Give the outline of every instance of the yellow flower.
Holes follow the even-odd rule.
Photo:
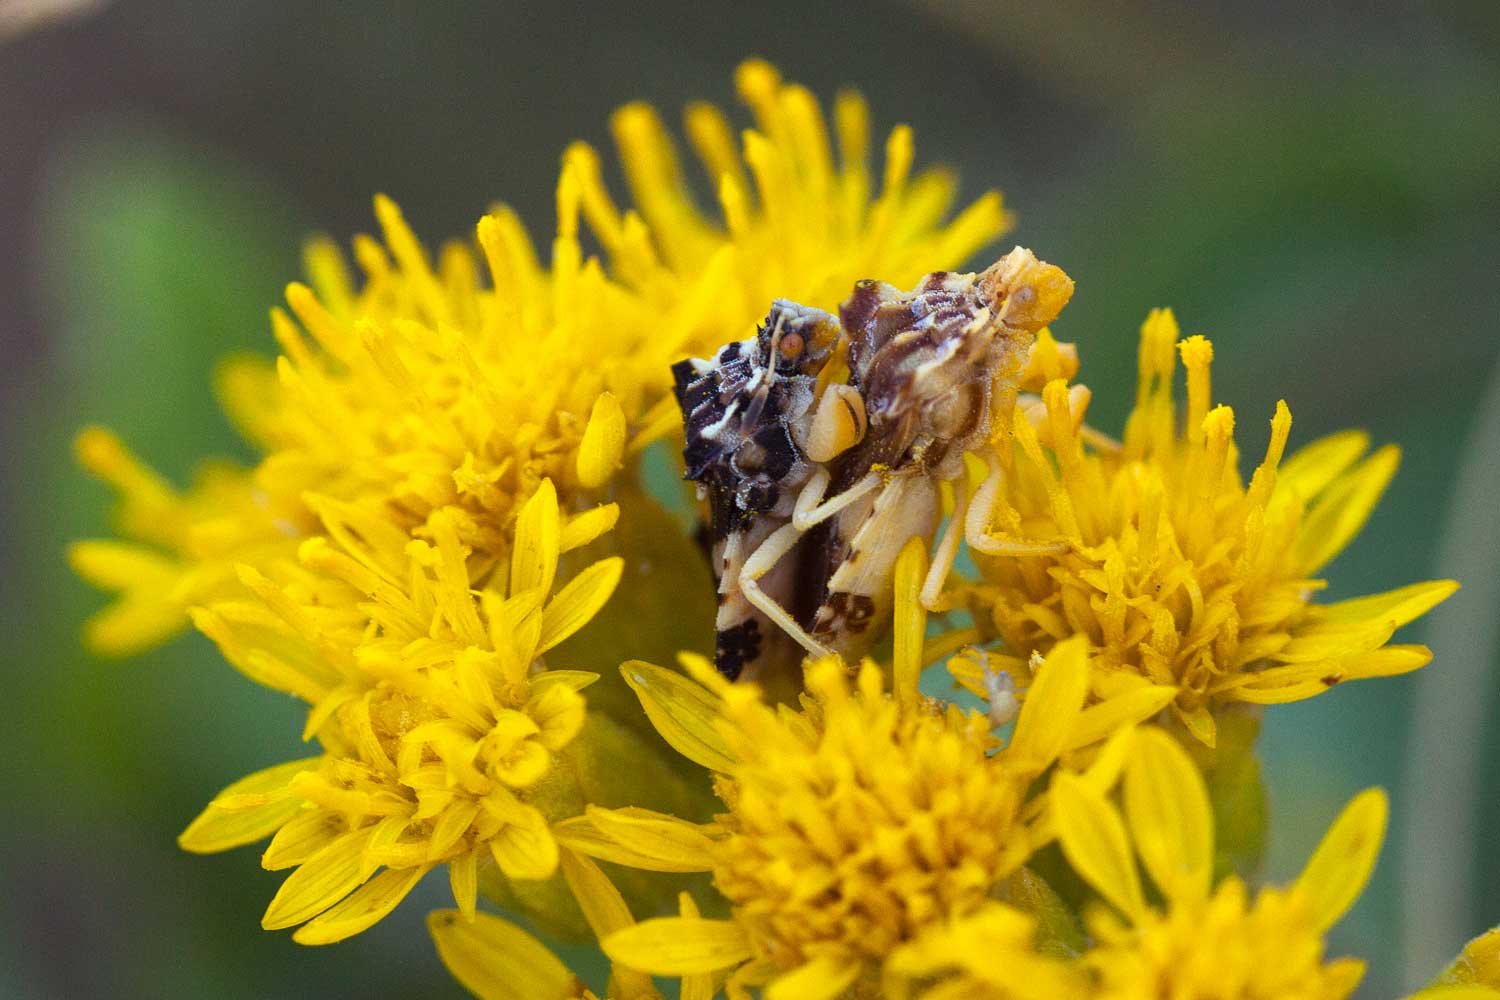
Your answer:
[[[596,996],[535,938],[501,918],[485,913],[467,916],[457,911],[438,911],[429,915],[428,926],[443,961],[455,978],[480,1000],[599,1000]],[[598,867],[586,857],[564,850],[562,854],[563,871],[576,895],[583,903],[590,925],[599,936],[636,925],[625,900]],[[649,975],[615,964],[605,996],[610,1000],[662,1000]],[[680,983],[679,1000],[712,1000],[718,989],[712,976],[703,974],[683,976]],[[689,895],[683,892],[678,899],[682,917],[695,920],[700,913]]]
[[[304,527],[262,502],[270,499],[255,491],[249,472],[225,462],[206,464],[187,492],[178,491],[142,463],[115,435],[99,427],[80,432],[74,448],[81,464],[118,491],[117,526],[124,538],[77,541],[67,550],[71,567],[89,583],[117,594],[116,601],[88,621],[84,634],[91,649],[104,654],[123,656],[149,649],[180,633],[189,625],[188,607],[242,593],[234,568],[237,561],[262,564],[292,559]]]
[[[999,234],[1007,222],[999,194],[991,190],[946,225],[942,221],[954,197],[955,177],[941,168],[910,177],[914,146],[910,127],[898,126],[887,138],[880,192],[874,200],[868,163],[869,111],[862,97],[849,90],[838,95],[833,117],[838,153],[835,157],[823,111],[808,88],[784,82],[770,64],[756,58],[743,63],[734,75],[739,96],[751,109],[756,124],[737,145],[732,125],[718,108],[699,102],[687,106],[684,127],[709,181],[715,186],[722,218],[704,216],[687,190],[672,139],[651,106],[633,103],[614,114],[612,131],[638,213],[620,213],[603,184],[597,153],[577,143],[564,155],[565,168],[577,168],[585,219],[610,258],[610,274],[669,313],[670,321],[656,326],[649,348],[670,362],[689,355],[704,356],[727,341],[745,337],[777,296],[831,310],[858,279],[878,275],[904,288],[931,269],[955,266]]]
[[[1263,888],[1253,898],[1236,875],[1213,885],[1214,829],[1205,782],[1180,744],[1160,729],[1136,731],[1123,782],[1124,818],[1099,788],[1061,771],[1051,785],[1052,807],[1062,849],[1074,870],[1113,908],[1096,907],[1087,920],[1096,943],[1081,960],[1097,974],[1100,1000],[1143,1000],[1164,996],[1226,1000],[1338,1000],[1353,993],[1365,966],[1356,959],[1323,960],[1323,935],[1355,901],[1368,879],[1383,839],[1388,806],[1384,792],[1372,788],[1353,799],[1330,829],[1295,883],[1289,889]],[[1150,903],[1137,870],[1136,854],[1163,901],[1159,907]]]
[[[409,539],[385,525],[324,512],[334,538],[304,542],[302,558],[311,571],[282,585],[245,566],[241,578],[259,601],[224,602],[194,613],[196,623],[246,675],[305,699],[311,704],[305,736],[318,738],[326,753],[259,772],[225,789],[179,838],[184,849],[218,851],[274,835],[262,861],[269,870],[295,867],[262,918],[267,930],[304,924],[294,937],[304,944],[326,944],[362,931],[388,913],[430,868],[446,863],[459,909],[474,914],[479,864],[491,857],[508,879],[550,879],[559,862],[549,811],[553,758],[571,742],[584,723],[583,689],[596,675],[568,670],[533,671],[540,657],[585,624],[611,594],[621,574],[618,557],[595,562],[552,595],[560,551],[590,540],[581,520],[599,529],[607,520],[584,515],[563,525],[549,479],[520,512],[510,565],[490,574],[475,602],[470,587],[471,550],[459,540],[455,513],[448,508],[428,519],[433,543]]]
[[[428,918],[428,927],[443,961],[455,978],[476,997],[487,1000],[594,1000],[596,996],[544,945],[530,934],[510,922],[488,913],[479,913],[470,920],[456,910],[434,911]]]
[[[964,918],[926,929],[918,939],[897,949],[886,963],[884,995],[891,1000],[906,1000],[915,984],[926,984],[915,994],[925,1000],[1077,1000],[1089,996],[1089,980],[1079,968],[1054,956],[1039,953],[1036,946],[1037,929],[1035,919],[1009,905],[991,902]]]
[[[383,239],[355,238],[356,282],[339,250],[320,240],[307,251],[308,285],[292,284],[271,322],[281,355],[273,366],[247,359],[227,364],[219,384],[227,412],[262,457],[252,470],[214,466],[186,493],[163,483],[105,430],[85,430],[77,447],[83,464],[119,491],[121,541],[78,542],[70,556],[80,575],[120,596],[88,628],[93,645],[112,654],[142,650],[174,634],[189,617],[247,677],[308,702],[305,737],[319,740],[324,755],[258,773],[224,791],[183,836],[184,847],[214,851],[275,834],[265,864],[296,868],[264,918],[268,928],[306,923],[297,940],[334,941],[379,920],[430,866],[447,864],[461,910],[473,911],[477,863],[490,856],[509,879],[546,879],[559,863],[549,824],[581,810],[586,795],[552,764],[583,723],[582,689],[593,675],[545,669],[544,655],[598,612],[621,574],[619,558],[581,568],[565,554],[603,536],[621,516],[646,521],[644,493],[616,480],[640,447],[678,428],[669,364],[747,335],[777,294],[832,308],[854,281],[871,273],[908,281],[933,267],[958,264],[1005,223],[993,192],[945,224],[954,179],[942,170],[911,177],[911,130],[892,132],[877,197],[867,174],[868,110],[857,95],[841,95],[835,110],[838,165],[816,100],[755,60],[740,67],[738,84],[756,119],[740,154],[724,114],[704,104],[688,108],[687,130],[721,196],[722,219],[695,209],[666,132],[643,104],[621,109],[613,124],[636,210],[620,211],[606,192],[597,155],[581,144],[567,151],[557,188],[557,231],[545,266],[513,212],[501,207],[478,221],[473,244],[451,243],[431,257],[388,198],[374,201]],[[584,259],[584,225],[605,254]]]
[[[1230,702],[1277,703],[1311,697],[1345,680],[1407,672],[1427,664],[1432,653],[1420,645],[1387,645],[1395,630],[1430,609],[1457,589],[1452,581],[1432,581],[1325,606],[1311,602],[1323,583],[1314,576],[1356,536],[1397,468],[1398,452],[1389,445],[1364,458],[1368,436],[1352,430],[1321,439],[1282,461],[1292,421],[1285,403],[1278,404],[1267,453],[1246,486],[1238,476],[1233,411],[1210,403],[1211,344],[1199,336],[1180,341],[1171,312],[1157,311],[1142,327],[1138,396],[1121,444],[1081,424],[1089,392],[1065,382],[1075,365],[1049,336],[1040,337],[1032,366],[1051,377],[1040,398],[1022,401],[1012,422],[1015,448],[1005,448],[973,501],[977,517],[989,516],[990,544],[975,556],[984,578],[966,592],[980,632],[997,635],[1022,659],[1070,635],[1085,635],[1103,663],[1097,686],[1107,691],[1112,673],[1179,687],[1174,713],[1202,742],[1215,743],[1214,708]],[[1187,413],[1180,418],[1171,391],[1177,353],[1187,371]]]
[[[375,199],[384,241],[360,236],[353,246],[364,281],[355,283],[339,250],[322,240],[308,248],[309,285],[293,284],[271,322],[282,355],[274,368],[245,359],[228,364],[219,383],[226,410],[264,457],[252,472],[216,467],[185,495],[163,483],[104,432],[90,430],[79,442],[81,462],[120,492],[120,529],[131,541],[78,543],[71,558],[79,574],[121,598],[90,625],[91,642],[104,653],[123,654],[150,647],[178,631],[189,608],[237,591],[235,565],[293,562],[298,541],[329,531],[312,496],[346,503],[418,537],[432,512],[451,507],[481,576],[491,559],[506,559],[515,511],[548,478],[568,512],[607,498],[610,480],[647,442],[676,431],[681,419],[669,393],[671,363],[747,336],[776,296],[833,309],[856,280],[875,274],[905,284],[935,267],[954,267],[999,233],[1006,222],[998,193],[990,192],[946,223],[956,181],[940,168],[912,175],[912,134],[904,125],[890,133],[878,196],[871,197],[868,108],[857,94],[841,93],[834,109],[837,161],[822,111],[806,87],[783,83],[768,64],[754,59],[741,66],[735,79],[756,120],[739,147],[724,113],[704,103],[686,109],[686,130],[720,199],[714,217],[695,207],[669,135],[651,107],[632,103],[613,117],[616,141],[636,210],[619,210],[605,186],[599,155],[581,143],[567,150],[558,185],[556,235],[545,267],[515,214],[502,206],[479,221],[474,244],[448,243],[433,262],[389,199]],[[603,246],[604,260],[583,257],[581,225]]]
[[[916,595],[925,571],[920,540],[905,548],[897,569],[897,690],[887,695],[880,668],[866,660],[852,683],[841,660],[826,658],[808,665],[801,711],[766,704],[752,684],[728,684],[701,657],[682,658],[698,683],[649,663],[628,663],[622,669],[661,735],[684,755],[717,773],[715,788],[727,811],[705,827],[641,810],[589,809],[585,817],[557,825],[557,838],[574,850],[621,864],[662,871],[712,871],[715,886],[732,908],[730,920],[658,918],[604,938],[605,951],[618,962],[661,975],[733,971],[731,991],[763,984],[770,999],[834,997],[857,984],[873,990],[887,955],[925,930],[973,912],[1051,836],[1044,795],[1031,796],[1036,779],[1061,755],[1106,736],[1111,721],[1129,725],[1112,703],[1084,710],[1089,674],[1082,640],[1064,643],[1039,667],[1012,736],[1002,749],[985,716],[923,699],[917,693],[915,663],[921,611]],[[1100,753],[1086,781],[1106,785],[1118,767],[1120,743]],[[1161,709],[1161,700],[1135,708],[1139,716]]]

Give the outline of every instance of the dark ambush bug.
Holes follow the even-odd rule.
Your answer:
[[[824,311],[777,299],[755,337],[726,345],[710,360],[683,360],[673,367],[677,397],[684,415],[686,478],[695,481],[708,507],[713,566],[719,593],[715,662],[730,679],[795,668],[805,653],[856,658],[868,649],[890,622],[894,560],[914,535],[931,541],[940,520],[940,482],[953,482],[955,513],[936,551],[921,599],[932,606],[956,554],[959,533],[984,552],[997,549],[986,533],[989,511],[969,504],[962,456],[970,450],[989,457],[991,410],[1012,406],[1035,332],[1055,319],[1074,287],[1064,272],[1018,247],[982,273],[926,275],[910,293],[877,281],[860,281],[835,317]],[[975,493],[978,500],[994,493],[988,482]],[[1000,473],[991,459],[991,480]]]

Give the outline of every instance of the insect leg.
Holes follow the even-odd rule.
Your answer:
[[[942,587],[956,559],[960,535],[966,526],[969,498],[966,471],[952,481],[954,493],[954,509],[937,547],[933,551],[933,560],[919,595],[920,604],[929,611],[938,611]]]
[[[772,622],[793,638],[811,654],[817,656],[830,655],[832,651],[811,636],[788,611],[760,588],[758,580],[772,569],[781,558],[791,551],[803,534],[794,524],[786,524],[777,529],[752,553],[741,568],[738,580],[741,592],[746,599]]]
[[[872,472],[830,501],[820,503],[831,477],[826,468],[820,466],[799,493],[793,513],[792,524],[799,531],[803,532],[831,517],[879,486],[883,480],[879,472]]]
[[[987,555],[1004,556],[1026,556],[1056,554],[1069,550],[1065,542],[1037,542],[1006,540],[991,535],[988,530],[988,523],[1002,485],[1004,473],[997,455],[992,453],[987,456],[990,472],[973,497],[965,519],[965,540],[971,549]]]

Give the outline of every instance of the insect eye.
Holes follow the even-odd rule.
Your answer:
[[[779,342],[779,352],[786,360],[792,360],[796,358],[802,353],[805,343],[804,337],[798,333],[789,333],[782,336]]]

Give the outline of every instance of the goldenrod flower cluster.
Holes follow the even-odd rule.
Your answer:
[[[226,411],[261,456],[252,468],[211,464],[186,491],[167,484],[101,428],[79,435],[79,460],[118,491],[120,540],[79,541],[69,553],[77,572],[117,596],[86,628],[102,652],[135,653],[195,626],[249,679],[302,699],[313,753],[229,784],[181,834],[186,850],[216,851],[269,839],[261,863],[289,873],[261,921],[309,945],[340,941],[379,922],[434,868],[444,868],[457,906],[427,920],[440,957],[463,985],[480,997],[656,999],[666,977],[682,998],[1219,1000],[1350,996],[1364,971],[1358,960],[1326,957],[1325,934],[1362,892],[1383,840],[1387,801],[1377,789],[1360,794],[1334,823],[1298,880],[1278,889],[1216,864],[1218,824],[1201,748],[1215,746],[1224,707],[1297,701],[1349,680],[1412,671],[1432,658],[1425,647],[1391,643],[1397,629],[1441,602],[1457,584],[1432,581],[1334,604],[1317,604],[1318,572],[1356,536],[1396,469],[1397,453],[1347,431],[1288,453],[1291,413],[1278,405],[1267,452],[1242,480],[1232,412],[1210,396],[1211,345],[1158,310],[1142,328],[1137,404],[1118,440],[1088,425],[1077,350],[1041,332],[1022,378],[951,498],[979,574],[951,573],[925,605],[929,538],[910,538],[894,566],[894,639],[888,654],[856,665],[825,657],[805,664],[801,694],[779,705],[751,683],[730,684],[690,650],[668,669],[595,626],[636,553],[619,538],[668,529],[635,476],[640,451],[680,432],[669,367],[750,335],[773,298],[833,309],[865,277],[908,287],[925,273],[959,266],[1007,225],[995,192],[949,217],[956,181],[941,169],[914,174],[911,129],[891,131],[878,172],[871,168],[869,110],[856,94],[839,95],[829,122],[815,97],[754,59],[735,78],[755,125],[739,135],[719,108],[689,105],[683,129],[718,199],[713,213],[697,206],[671,134],[647,104],[623,107],[612,122],[629,201],[611,195],[606,158],[581,143],[563,153],[554,237],[544,255],[506,207],[480,218],[472,238],[428,253],[389,199],[375,200],[381,235],[353,241],[357,278],[332,242],[310,245],[307,277],[272,314],[277,362],[232,361],[219,378]],[[612,962],[608,984],[584,984],[531,932],[481,906],[523,907],[537,929],[588,932]],[[1495,935],[1477,939],[1425,997],[1500,997]],[[630,605],[654,610],[645,628],[707,638],[712,622],[677,623],[668,582],[708,575],[687,562],[656,567]],[[616,682],[570,660],[575,635],[609,651],[642,719],[612,719],[590,694]],[[949,674],[988,703],[977,709],[922,694],[923,667],[946,658]],[[667,766],[644,738],[645,722],[683,759]],[[689,893],[663,873],[699,874]],[[717,811],[693,811],[711,787]],[[1172,384],[1181,359],[1186,407]]]
[[[698,859],[732,909],[728,922],[652,919],[603,942],[615,960],[659,974],[732,970],[730,986],[767,985],[769,995],[832,997],[877,978],[886,957],[931,924],[974,912],[1056,833],[1045,796],[1027,797],[1059,756],[1099,740],[1096,720],[1114,706],[1085,711],[1089,669],[1081,639],[1055,650],[1015,723],[1014,736],[1002,746],[984,715],[921,700],[914,690],[887,695],[878,666],[868,661],[859,666],[852,686],[840,661],[826,658],[809,665],[800,713],[766,706],[746,685],[730,686],[699,659],[686,662],[702,689],[661,668],[632,662],[622,668],[665,738],[684,753],[711,755],[726,813],[696,832],[702,852]],[[605,842],[598,855],[627,864],[649,865],[653,856],[682,860],[672,849],[687,837],[679,824],[667,823],[653,841],[646,830],[617,835],[621,820],[598,809],[588,816]],[[1104,782],[1114,755],[1087,775]],[[616,849],[627,843],[646,858],[630,858]]]
[[[1314,577],[1357,535],[1397,468],[1398,450],[1389,445],[1367,456],[1368,436],[1348,431],[1313,442],[1285,458],[1292,418],[1284,401],[1276,408],[1266,453],[1246,485],[1239,474],[1233,409],[1211,401],[1212,344],[1200,335],[1181,339],[1172,312],[1158,309],[1141,328],[1137,398],[1120,443],[1083,424],[1090,395],[1083,386],[1069,386],[1069,356],[1044,336],[1032,361],[1052,379],[1013,420],[1014,446],[1000,451],[1003,474],[986,481],[999,486],[979,501],[1000,554],[975,553],[983,579],[963,587],[981,635],[999,635],[1008,652],[1023,659],[1071,635],[1087,635],[1105,663],[1099,682],[1105,689],[1134,675],[1180,688],[1173,716],[1206,745],[1215,743],[1214,709],[1227,703],[1275,704],[1312,697],[1344,681],[1414,671],[1432,658],[1425,646],[1387,645],[1395,631],[1450,595],[1458,585],[1440,580],[1322,606],[1311,599],[1324,583]],[[1186,372],[1187,408],[1179,414],[1173,384],[1179,355]]]

